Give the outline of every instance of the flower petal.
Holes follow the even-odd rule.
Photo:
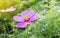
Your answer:
[[[8,8],[10,9],[6,9],[6,13],[7,12],[15,11],[17,9],[13,7]]]
[[[18,16],[14,16],[13,19],[13,20],[17,22],[21,22],[24,21],[22,17]]]
[[[9,7],[11,8],[8,8],[4,10],[5,9],[0,10],[0,12],[8,12],[15,11],[17,9],[13,7]]]
[[[29,21],[33,21],[37,19],[37,15],[39,14],[35,13],[36,14],[32,16]]]
[[[35,11],[33,10],[29,10],[31,11],[23,11],[21,14],[21,16],[25,17],[26,16],[30,17],[29,18],[35,14]]]
[[[23,22],[19,23],[15,26],[21,28],[25,28],[27,25],[27,23]]]
[[[20,13],[20,15],[24,17],[25,16],[27,15],[28,11],[26,10]]]
[[[0,12],[6,12],[6,10],[0,10]]]
[[[34,10],[30,10],[28,14],[26,14],[30,17],[32,17],[35,13],[35,11]]]

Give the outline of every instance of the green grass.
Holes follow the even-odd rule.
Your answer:
[[[5,14],[5,13],[0,13],[0,38],[60,38],[60,12],[59,11],[60,11],[60,3],[59,2],[60,2],[59,0],[38,0],[32,4],[30,2],[25,0],[25,2],[22,3],[22,0],[21,3],[19,4],[17,3],[17,6],[16,6],[17,9],[16,11],[12,12],[13,14],[8,14],[7,13]],[[35,20],[33,25],[28,25],[27,28],[23,29],[18,28],[15,26],[16,25],[16,22],[13,21],[12,18],[14,15],[19,15],[21,11],[23,11],[23,10],[32,10],[32,9],[35,10],[39,15],[37,16],[38,19],[36,21]],[[22,4],[23,5],[22,8],[20,8],[20,4]],[[5,15],[3,16],[3,15]],[[11,16],[11,15],[13,15]],[[10,17],[8,18],[8,17]],[[55,6],[55,7],[54,7]],[[10,12],[9,13],[10,13]],[[15,14],[14,13],[15,13]],[[7,15],[6,15],[7,14]],[[7,16],[8,15],[8,16]]]

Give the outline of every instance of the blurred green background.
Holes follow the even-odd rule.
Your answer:
[[[16,7],[16,10],[12,12],[0,12],[0,38],[60,38],[60,0],[0,0],[0,10],[9,8],[13,6],[15,9]],[[33,25],[29,25],[29,27],[24,29],[18,28],[14,25],[16,25],[16,21],[15,23],[12,18],[14,17],[12,16],[18,15],[23,11],[25,10],[34,10],[39,14],[37,18],[38,18]]]

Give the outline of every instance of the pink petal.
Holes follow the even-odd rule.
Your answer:
[[[6,10],[0,10],[0,12],[6,12]]]
[[[23,11],[21,14],[22,17],[28,16],[29,17],[33,16],[35,13],[35,11],[33,10],[29,10],[31,11]]]
[[[24,11],[22,11],[20,15],[23,16],[27,16],[25,15],[29,12],[26,10]]]
[[[17,22],[21,22],[24,21],[22,17],[18,16],[14,16],[13,19],[13,20]]]
[[[34,10],[30,10],[28,16],[32,17],[35,13],[35,11]]]
[[[19,23],[15,26],[21,28],[24,28],[28,25],[24,22],[20,22],[22,23]]]
[[[33,21],[37,19],[37,15],[39,14],[35,13],[36,14],[32,16],[29,21]]]
[[[13,7],[10,7],[10,8],[3,10],[5,9],[1,10],[0,11],[1,12],[8,12],[15,11],[17,9]]]
[[[8,9],[6,9],[7,12],[14,11],[17,9],[15,8],[11,7]]]

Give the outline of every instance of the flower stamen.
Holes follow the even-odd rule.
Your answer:
[[[28,16],[25,16],[24,20],[27,21],[30,19]]]

